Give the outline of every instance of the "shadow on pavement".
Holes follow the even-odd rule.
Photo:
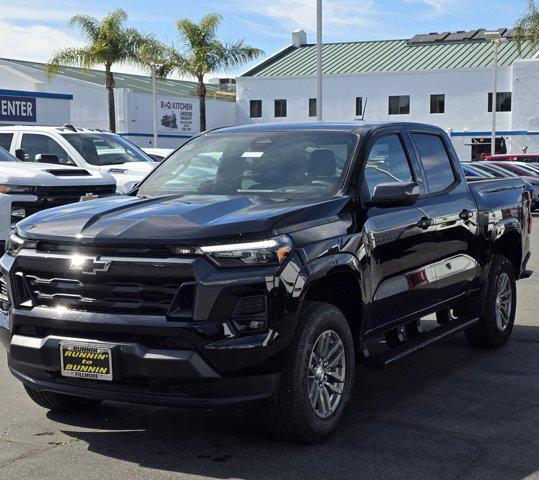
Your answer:
[[[49,419],[71,426],[63,433],[87,443],[91,452],[158,470],[219,478],[261,479],[266,478],[302,479],[353,478],[434,478],[439,479],[484,478],[523,479],[539,471],[539,327],[516,326],[512,341],[502,350],[476,351],[460,336],[425,351],[389,370],[375,371],[359,367],[356,381],[355,399],[338,433],[323,444],[308,446],[286,443],[272,438],[264,431],[258,410],[213,412],[136,406],[108,403],[94,414],[82,417],[49,414]]]

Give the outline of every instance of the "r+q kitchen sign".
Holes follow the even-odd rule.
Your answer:
[[[0,95],[0,122],[36,122],[36,99],[31,97],[12,96]]]

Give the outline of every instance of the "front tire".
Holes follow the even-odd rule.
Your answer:
[[[71,413],[85,413],[96,408],[101,404],[101,400],[91,399],[61,394],[45,391],[39,391],[28,386],[24,385],[26,392],[33,401],[40,406],[54,412]]]
[[[271,404],[266,408],[265,421],[268,428],[275,436],[289,440],[306,443],[315,443],[329,436],[335,431],[342,420],[351,397],[355,363],[353,338],[348,324],[342,312],[332,305],[318,302],[307,302],[302,310],[295,334],[285,366],[282,371],[277,393]]]
[[[492,263],[488,281],[486,303],[484,311],[479,323],[465,332],[467,339],[472,345],[482,348],[498,348],[506,344],[511,335],[513,329],[516,311],[516,303],[517,297],[515,275],[512,265],[508,259],[501,255],[495,255]]]

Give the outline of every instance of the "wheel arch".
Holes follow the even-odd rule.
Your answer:
[[[361,274],[359,270],[357,258],[351,254],[341,253],[319,258],[306,265],[302,272],[303,283],[299,297],[300,303],[311,301],[318,301],[331,304],[338,308],[344,315],[351,329],[355,343],[359,340],[361,333],[361,327],[363,316],[363,302],[364,296],[362,287]]]
[[[492,250],[492,258],[496,255],[503,255],[510,261],[513,267],[516,279],[520,276],[522,261],[522,232],[519,224],[516,222],[505,222],[502,227],[497,228],[498,235],[495,237]]]

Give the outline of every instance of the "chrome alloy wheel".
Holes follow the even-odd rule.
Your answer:
[[[495,309],[497,325],[500,331],[505,331],[509,323],[512,309],[513,294],[510,279],[507,273],[503,273],[498,277],[496,289],[496,302]]]
[[[346,365],[345,350],[344,345],[339,335],[334,330],[325,330],[318,338],[314,344],[310,357],[308,367],[308,394],[311,405],[316,415],[321,418],[329,418],[336,410],[341,400],[345,385]]]

